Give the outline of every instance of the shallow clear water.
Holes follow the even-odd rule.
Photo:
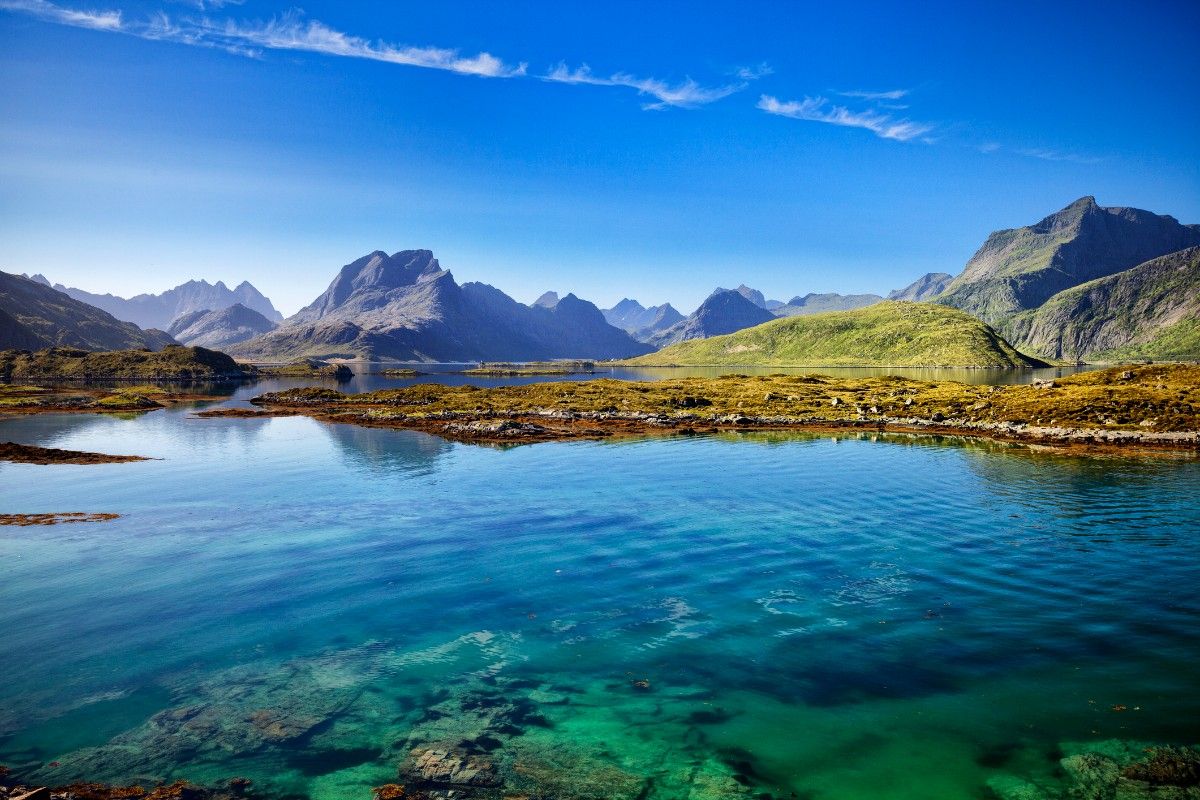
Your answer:
[[[0,513],[118,512],[122,518],[104,523],[0,529],[0,762],[36,780],[172,778],[209,782],[244,774],[266,794],[367,798],[366,787],[392,780],[405,753],[424,742],[467,742],[548,782],[610,786],[614,797],[723,797],[742,791],[784,798],[982,797],[986,783],[1008,774],[1053,781],[1061,743],[1115,738],[1178,743],[1199,739],[1195,664],[1200,660],[1200,463],[1193,459],[1080,458],[946,439],[749,435],[492,448],[452,444],[417,433],[324,425],[305,418],[201,420],[177,409],[138,417],[50,416],[0,419],[0,440],[157,457],[160,461],[94,466],[0,465]]]

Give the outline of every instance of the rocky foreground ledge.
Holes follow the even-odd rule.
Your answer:
[[[1162,746],[1112,739],[1089,743],[1060,743],[1058,767],[1052,780],[1040,779],[997,771],[981,789],[980,797],[998,800],[1200,800],[1200,751],[1191,746]],[[348,800],[510,800],[623,800],[646,796],[654,783],[631,782],[592,782],[597,778],[623,776],[619,769],[597,775],[573,775],[566,771],[549,777],[527,766],[518,768],[520,788],[508,787],[505,773],[490,755],[470,753],[458,747],[417,747],[398,768],[398,781],[346,796]],[[250,779],[235,777],[216,787],[197,786],[184,780],[150,786],[77,783],[55,788],[24,785],[6,780],[0,766],[0,800],[240,800],[247,798],[270,800],[270,795],[259,793]],[[783,795],[754,790],[735,780],[728,783],[698,785],[688,797],[782,800]],[[537,778],[548,778],[545,785],[537,784]]]
[[[487,388],[430,384],[359,394],[346,394],[326,388],[305,388],[265,394],[250,401],[262,410],[228,409],[205,412],[201,416],[273,416],[301,414],[332,422],[421,430],[455,440],[483,443],[515,443],[652,434],[689,434],[736,430],[835,430],[902,431],[961,435],[1048,445],[1200,450],[1200,366],[1179,364],[1121,367],[1026,385],[986,386],[947,381],[931,382],[895,376],[843,379],[819,375],[728,376],[639,382],[611,380],[557,382]]]

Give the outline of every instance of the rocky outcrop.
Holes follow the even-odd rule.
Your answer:
[[[562,358],[613,358],[642,353],[650,349],[607,323],[599,308],[570,294],[558,299],[544,296],[542,305],[524,306],[493,287],[478,282],[459,285],[428,250],[407,250],[390,255],[378,250],[343,267],[325,292],[277,329],[231,347],[230,352],[246,358],[262,360],[281,358],[369,358],[411,361],[517,361]]]
[[[57,346],[64,346],[89,350],[113,350],[133,348],[160,349],[175,342],[169,335],[159,330],[143,330],[133,323],[120,321],[104,311],[76,300],[40,282],[18,275],[0,272],[0,350],[11,349],[31,350]]]
[[[273,330],[277,325],[256,311],[238,303],[220,310],[200,310],[183,315],[172,323],[167,332],[182,344],[221,349]]]
[[[999,800],[1200,800],[1200,752],[1189,746],[1154,745],[1150,743],[1118,740],[1105,740],[1089,743],[1064,743],[1060,746],[1065,755],[1058,762],[1061,780],[1032,779],[1008,773],[995,774],[988,782],[989,792]]]
[[[183,315],[202,310],[220,310],[238,303],[275,322],[282,321],[283,317],[266,297],[248,282],[244,281],[231,290],[221,281],[211,284],[204,280],[192,280],[159,294],[140,294],[127,299],[111,294],[98,294],[57,284],[53,287],[79,301],[104,310],[119,319],[132,322],[144,328],[166,328]]]
[[[1037,309],[1015,315],[1006,326],[1011,336],[1031,352],[1053,359],[1076,360],[1113,350],[1125,350],[1130,355],[1137,354],[1139,347],[1155,341],[1163,332],[1184,321],[1200,319],[1200,246],[1157,258],[1125,271],[1091,281],[1056,294]],[[1177,358],[1200,358],[1200,350],[1175,352]]]
[[[735,290],[717,289],[702,303],[700,307],[685,319],[651,337],[648,342],[658,348],[684,341],[726,334],[764,323],[775,318],[773,314],[749,300],[741,293]]]

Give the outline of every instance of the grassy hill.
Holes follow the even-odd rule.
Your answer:
[[[950,307],[926,303],[886,301],[861,309],[779,319],[723,336],[683,342],[648,355],[625,361],[628,365],[862,366],[957,366],[1012,367],[1038,366],[1041,362],[1022,355],[986,324],[968,314]]]
[[[240,365],[226,354],[202,348],[171,345],[160,351],[138,350],[95,352],[69,348],[52,348],[35,352],[16,350],[0,351],[0,377],[6,380],[47,378],[62,379],[182,379],[219,380],[246,378],[254,374],[253,368]]]

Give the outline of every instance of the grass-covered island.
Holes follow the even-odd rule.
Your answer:
[[[1143,365],[1096,371],[1031,385],[989,386],[915,380],[897,376],[843,379],[817,375],[728,376],[639,382],[602,379],[578,382],[554,382],[487,388],[430,384],[351,395],[324,388],[303,388],[261,395],[251,401],[263,411],[232,409],[203,412],[202,416],[307,415],[326,421],[421,430],[457,440],[480,442],[522,442],[662,433],[684,434],[728,430],[783,429],[854,429],[941,432],[1047,444],[1126,445],[1195,449],[1200,446],[1200,365]]]
[[[1044,362],[1020,353],[986,323],[958,309],[929,303],[886,301],[859,309],[783,318],[725,335],[680,342],[653,353],[617,363],[635,366],[846,366],[931,367],[946,366],[1009,368],[1045,366]]]
[[[257,365],[253,367],[259,376],[268,377],[283,377],[322,378],[343,381],[349,380],[354,376],[354,372],[347,366],[343,364],[334,364],[317,359],[306,359],[292,363],[277,365]]]
[[[528,362],[483,362],[477,367],[461,371],[465,375],[499,377],[513,377],[547,375],[591,374],[595,372],[595,363],[591,361],[567,360],[556,360],[552,361]]]
[[[45,386],[18,384],[14,385],[0,384],[0,414],[66,413],[140,412],[153,410],[179,404],[220,398],[175,388],[170,389],[151,384],[123,384],[116,388],[103,386]]]
[[[252,366],[240,364],[224,353],[204,348],[170,345],[158,351],[144,349],[104,351],[90,351],[76,348],[56,347],[37,351],[21,350],[0,351],[0,380],[193,380],[211,382],[242,380],[255,377],[257,370]]]

